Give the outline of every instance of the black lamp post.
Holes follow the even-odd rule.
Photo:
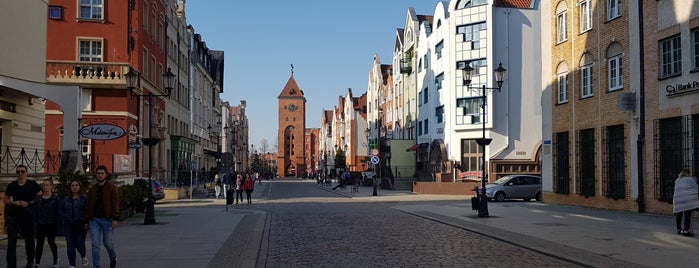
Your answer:
[[[166,73],[162,75],[165,83],[165,94],[151,94],[153,93],[146,94],[140,93],[142,94],[135,93],[134,90],[139,84],[139,79],[140,73],[130,68],[128,73],[125,74],[131,96],[145,97],[148,98],[149,106],[148,112],[149,122],[149,137],[140,139],[144,145],[148,146],[149,150],[148,181],[148,198],[146,202],[146,208],[144,222],[147,225],[156,223],[154,211],[154,205],[155,201],[153,196],[152,181],[152,147],[158,144],[159,138],[152,137],[152,122],[153,98],[165,97],[169,98],[172,90],[175,76],[176,75],[172,73],[170,68],[168,68]]]
[[[486,157],[485,153],[486,147],[493,139],[486,138],[485,129],[485,118],[487,98],[487,90],[495,91],[494,90],[500,91],[503,83],[506,70],[500,63],[498,68],[494,69],[497,86],[496,88],[488,88],[485,84],[481,87],[482,97],[482,103],[480,106],[482,110],[483,121],[482,124],[482,138],[477,140],[477,142],[482,148],[482,160],[481,171],[482,169],[481,191],[478,195],[478,217],[487,217],[489,216],[486,193],[486,184],[488,180],[488,175],[485,169]],[[472,80],[472,74],[474,70],[468,63],[462,70],[463,74],[463,85],[469,87]]]

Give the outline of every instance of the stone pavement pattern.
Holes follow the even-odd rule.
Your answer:
[[[465,196],[414,195],[406,191],[379,191],[379,196],[371,196],[372,187],[362,187],[359,193],[351,193],[349,188],[334,191],[307,181],[280,180],[256,185],[252,205],[231,205],[227,211],[223,199],[198,198],[158,203],[156,207],[156,225],[143,225],[143,214],[126,219],[115,231],[115,242],[119,256],[119,267],[421,267],[469,267],[477,265],[491,267],[644,267],[699,267],[699,238],[685,237],[674,235],[674,222],[672,216],[641,214],[545,204],[537,202],[518,202],[490,203],[491,218],[477,218]],[[58,238],[61,267],[67,267],[64,238]],[[6,240],[0,239],[0,257],[5,258]],[[46,267],[51,255],[46,246],[42,262]],[[24,256],[22,248],[18,250],[19,264],[23,264]],[[106,265],[106,253],[102,248],[102,257]]]

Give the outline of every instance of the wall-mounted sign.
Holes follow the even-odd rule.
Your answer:
[[[699,81],[691,81],[693,82],[688,82],[683,84],[667,85],[665,89],[666,91],[666,96],[672,96],[679,95],[691,92],[699,91]]]
[[[79,134],[83,137],[91,139],[100,140],[110,140],[117,139],[125,135],[125,130],[119,126],[110,124],[95,124],[89,125],[84,127],[80,129]]]

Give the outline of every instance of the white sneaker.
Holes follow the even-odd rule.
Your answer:
[[[60,259],[61,258],[57,258],[56,262],[54,263],[52,267],[54,268],[58,268],[59,267]]]
[[[77,268],[74,266],[69,266],[69,268]]]
[[[83,257],[82,260],[82,264],[83,266],[87,266],[88,265],[88,261],[87,257]]]

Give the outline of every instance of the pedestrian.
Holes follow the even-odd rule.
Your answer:
[[[343,176],[341,177],[338,176],[338,185],[337,185],[331,189],[336,190],[337,187],[345,188],[345,185],[349,180],[350,179],[349,172],[344,172]]]
[[[16,268],[16,251],[18,235],[21,234],[25,242],[25,251],[27,259],[27,263],[26,267],[34,267],[35,248],[34,237],[35,222],[34,217],[33,204],[38,196],[42,195],[42,189],[37,182],[28,179],[28,170],[26,166],[19,164],[16,168],[17,180],[10,183],[7,187],[3,200],[5,204],[5,225],[7,233],[7,252],[6,257],[7,267]]]
[[[251,196],[253,191],[254,191],[254,187],[255,181],[250,177],[249,177],[244,181],[243,186],[243,190],[245,191],[247,199],[248,204],[251,204],[251,200],[252,200]]]
[[[35,204],[36,234],[36,266],[40,268],[40,263],[43,253],[44,239],[47,239],[49,247],[51,251],[53,259],[53,267],[59,267],[58,258],[57,246],[55,241],[57,233],[58,223],[60,219],[59,208],[60,210],[60,200],[53,192],[53,178],[47,178],[42,183],[42,195],[36,197]]]
[[[214,178],[215,197],[215,198],[219,198],[221,192],[222,184],[222,183],[218,174],[216,174]]]
[[[119,210],[119,199],[116,185],[109,182],[109,175],[106,167],[101,165],[97,167],[96,171],[97,183],[88,189],[86,209],[86,219],[88,223],[91,241],[93,267],[98,268],[101,266],[100,257],[100,243],[102,243],[107,251],[110,259],[110,268],[116,267],[117,261],[117,256],[112,237],[113,231],[118,226]]]
[[[690,169],[683,169],[678,175],[678,177],[675,182],[673,201],[673,213],[675,214],[676,222],[677,234],[688,236],[693,236],[693,230],[691,225],[693,210],[699,208],[699,186],[696,178],[692,177]],[[682,228],[682,223],[684,223],[684,228]]]
[[[87,267],[88,263],[86,252],[86,236],[87,232],[85,216],[86,217],[85,209],[86,210],[87,197],[82,191],[81,185],[79,181],[72,181],[70,184],[70,195],[65,197],[61,203],[60,212],[64,225],[64,233],[66,242],[68,259],[70,268],[75,268],[76,255],[76,251],[79,253],[82,259],[82,265]]]
[[[229,173],[225,173],[223,176],[222,185],[223,183],[223,189],[222,187],[223,195],[224,199],[227,199],[227,195],[228,191],[230,188],[230,175]]]
[[[244,183],[243,179],[241,175],[238,175],[236,181],[235,189],[236,193],[235,201],[237,205],[238,204],[238,200],[240,200],[240,202],[243,202],[243,195],[242,197],[243,189],[243,183]],[[249,176],[250,175],[246,176],[249,177]]]

